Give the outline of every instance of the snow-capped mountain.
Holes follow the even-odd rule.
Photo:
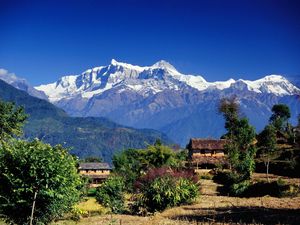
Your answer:
[[[186,75],[179,72],[170,64],[163,60],[158,62],[151,66],[144,67],[131,65],[126,63],[118,62],[113,59],[110,65],[106,66],[97,67],[88,70],[79,75],[75,75],[65,76],[56,82],[49,84],[36,87],[36,89],[44,92],[49,98],[51,102],[57,102],[61,100],[72,98],[79,95],[83,98],[90,98],[99,95],[108,90],[122,86],[123,88],[130,89],[144,96],[148,96],[166,90],[178,90],[185,87],[191,87],[201,91],[223,90],[227,88],[234,87],[238,89],[242,88],[259,93],[271,93],[278,96],[291,95],[299,92],[299,89],[293,85],[286,79],[282,76],[276,75],[271,75],[255,81],[243,80],[241,79],[236,81],[232,79],[227,81],[207,82],[202,76],[196,75]]]
[[[29,94],[35,97],[47,100],[47,97],[43,91],[40,91],[31,86],[25,79],[17,77],[14,73],[11,73],[4,69],[1,69],[0,67],[0,79],[11,85],[16,88],[20,90],[26,91]]]
[[[271,113],[272,105],[279,103],[289,104],[293,117],[291,122],[296,122],[296,117],[300,112],[300,101],[296,96],[300,94],[300,89],[288,81],[285,77],[278,75],[270,75],[254,81],[240,79],[238,80],[230,79],[226,81],[209,82],[199,75],[187,75],[179,72],[169,63],[162,60],[151,66],[138,66],[112,60],[109,65],[90,69],[78,75],[65,76],[54,83],[39,86],[35,89],[45,92],[51,102],[64,109],[70,114],[76,116],[103,116],[125,125],[141,128],[150,128],[157,129],[166,133],[174,140],[184,145],[190,137],[218,137],[224,133],[224,123],[222,117],[217,111],[217,105],[222,97],[236,96],[240,102],[242,112],[249,117],[251,122],[258,130],[265,126]]]

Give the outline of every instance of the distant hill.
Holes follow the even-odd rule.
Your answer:
[[[61,109],[44,100],[31,96],[24,91],[18,90],[0,79],[0,98],[5,101],[12,101],[19,105],[24,106],[26,113],[30,116],[24,128],[24,138],[31,139],[36,137],[50,144],[61,144],[65,147],[72,147],[71,152],[79,157],[94,156],[101,156],[106,161],[110,161],[113,154],[118,151],[129,148],[143,148],[147,143],[152,144],[159,138],[165,143],[173,143],[168,137],[161,132],[149,129],[134,129],[130,127],[125,127],[104,118],[85,117],[85,118],[70,117]]]

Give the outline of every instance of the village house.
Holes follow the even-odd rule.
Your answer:
[[[110,175],[111,169],[111,168],[108,163],[80,163],[79,166],[79,173],[89,178],[90,178],[92,184],[99,184],[105,180]]]
[[[219,165],[227,165],[226,154],[225,156],[224,150],[224,146],[226,142],[226,140],[222,139],[202,139],[192,138],[194,139],[190,139],[190,141],[188,145],[187,145],[189,161],[189,165],[196,170],[201,169],[210,169],[215,168]]]

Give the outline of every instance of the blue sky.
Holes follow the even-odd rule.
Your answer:
[[[56,81],[61,75],[78,74],[91,67],[109,64],[112,58],[133,64],[144,65],[150,65],[161,59],[167,60],[183,73],[200,74],[210,81],[224,80],[231,78],[256,79],[268,74],[282,74],[288,76],[300,76],[300,1],[278,0],[242,0],[236,1],[208,0],[204,1],[178,0],[143,0],[103,1],[82,0],[34,1],[0,0],[0,68],[4,68],[26,79],[34,85]]]

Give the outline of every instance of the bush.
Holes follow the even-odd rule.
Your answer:
[[[250,184],[250,181],[248,180],[243,180],[243,177],[239,176],[237,173],[229,172],[224,172],[218,171],[214,177],[214,181],[219,182],[217,183],[223,184],[223,188],[222,186],[219,191],[224,195],[237,196],[243,196],[244,193],[248,188]]]
[[[96,194],[96,200],[101,204],[106,207],[110,208],[110,210],[114,213],[122,213],[124,209],[124,200],[125,202],[124,195],[125,187],[123,178],[118,176],[111,176],[97,189]]]
[[[137,210],[137,209],[150,212],[161,211],[169,207],[177,206],[182,204],[189,203],[196,198],[199,194],[199,190],[198,177],[190,171],[174,171],[170,169],[166,168],[158,168],[154,169],[150,169],[147,174],[142,177],[136,182],[135,186],[136,190],[139,194],[136,200],[134,209]]]

